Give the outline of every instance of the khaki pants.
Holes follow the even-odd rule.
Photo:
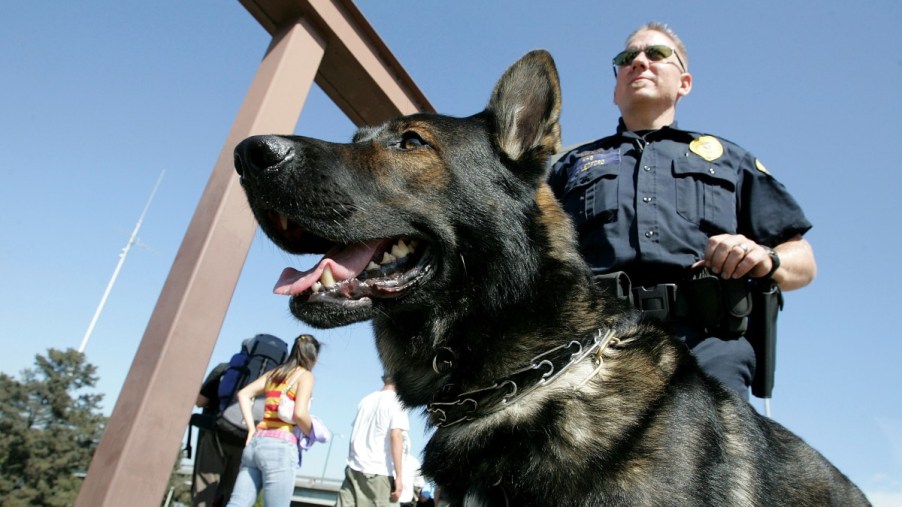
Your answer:
[[[392,477],[363,473],[346,466],[345,471],[345,477],[338,495],[335,507],[378,507],[399,506],[398,501],[392,502],[390,496],[394,486],[394,481]]]

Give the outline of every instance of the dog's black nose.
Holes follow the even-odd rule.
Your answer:
[[[279,165],[292,156],[292,147],[288,140],[278,136],[254,136],[246,139],[237,145],[234,151],[235,167],[239,175],[244,176],[250,173],[271,170],[277,170]]]

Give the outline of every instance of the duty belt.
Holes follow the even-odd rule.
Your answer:
[[[595,281],[603,290],[621,299],[627,300],[644,314],[663,322],[685,321],[690,323],[706,332],[727,336],[738,336],[745,333],[751,308],[751,297],[747,280],[723,280],[704,271],[680,283],[662,283],[654,285],[632,287],[629,277],[624,271],[595,276]]]

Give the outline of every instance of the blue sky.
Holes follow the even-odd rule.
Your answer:
[[[902,99],[902,55],[895,51],[902,3],[890,2],[684,2],[651,1],[605,7],[603,2],[403,2],[364,0],[357,5],[438,111],[466,116],[482,109],[497,78],[512,61],[533,48],[547,48],[555,57],[562,80],[564,144],[586,141],[611,133],[619,116],[611,101],[613,76],[608,63],[633,28],[651,19],[670,23],[688,46],[695,88],[677,109],[681,127],[717,134],[750,149],[795,196],[815,227],[807,236],[814,247],[820,274],[811,286],[789,294],[780,322],[777,381],[772,408],[775,419],[803,437],[860,485],[877,505],[902,505],[902,405],[899,392],[902,333],[899,326],[899,176],[900,164],[894,158]],[[0,142],[4,171],[0,192],[0,322],[5,336],[0,371],[16,375],[49,347],[77,347],[147,198],[162,170],[166,174],[86,350],[88,360],[97,365],[108,410],[112,407],[190,219],[270,37],[236,1],[97,2],[18,2],[5,8],[0,39]],[[317,371],[314,411],[339,435],[327,460],[328,446],[315,447],[307,456],[302,474],[340,478],[351,423],[358,398],[379,387],[379,369],[368,324],[314,333],[326,343]],[[288,339],[308,330],[289,315],[286,300],[270,293],[282,267],[311,265],[278,251],[258,232],[210,363],[226,360],[244,338],[263,331]],[[316,87],[301,114],[297,132],[334,141],[349,140],[354,128]],[[416,448],[426,442],[419,422],[412,436]]]

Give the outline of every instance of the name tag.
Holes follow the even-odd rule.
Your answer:
[[[599,151],[589,152],[582,155],[572,167],[568,175],[569,179],[578,178],[588,171],[594,168],[610,165],[615,165],[621,163],[621,155],[619,150],[615,151],[611,150],[610,151],[600,150]]]

